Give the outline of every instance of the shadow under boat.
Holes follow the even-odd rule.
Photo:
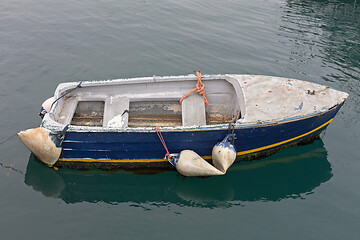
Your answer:
[[[226,176],[203,178],[187,178],[181,177],[174,171],[150,172],[146,171],[140,172],[129,172],[125,171],[107,172],[100,170],[77,171],[65,168],[57,170],[46,168],[31,155],[28,164],[25,177],[25,183],[36,191],[40,192],[47,197],[61,198],[65,203],[92,202],[104,202],[113,204],[122,203],[129,203],[133,205],[150,204],[156,206],[161,206],[169,204],[175,204],[183,206],[210,207],[229,207],[242,204],[247,201],[278,201],[288,198],[301,198],[312,192],[315,188],[328,181],[332,176],[330,164],[327,160],[327,152],[320,138],[312,144],[289,148],[262,160],[243,162],[233,165]]]

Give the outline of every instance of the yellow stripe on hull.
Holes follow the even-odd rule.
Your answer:
[[[118,159],[65,159],[61,158],[57,160],[63,162],[76,162],[97,163],[149,163],[162,162],[166,162],[169,160],[165,159],[126,159],[122,160]],[[273,148],[287,143],[301,138],[306,136],[325,127],[329,124],[330,124],[333,119],[330,119],[329,121],[318,127],[306,133],[290,139],[284,141],[269,145],[258,148],[253,149],[240,152],[237,153],[238,156],[257,152]],[[204,159],[210,159],[213,157],[209,156],[203,156]]]

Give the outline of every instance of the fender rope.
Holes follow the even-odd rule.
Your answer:
[[[181,104],[183,100],[193,92],[195,91],[204,97],[205,105],[208,105],[208,101],[204,89],[204,85],[201,80],[202,77],[200,72],[199,70],[195,72],[197,77],[198,81],[195,88],[193,89],[189,92],[184,95],[180,100],[180,104]]]
[[[171,157],[166,145],[166,144],[162,135],[160,131],[159,127],[156,127],[155,129],[158,136],[166,151],[166,153],[164,159],[170,159]]]

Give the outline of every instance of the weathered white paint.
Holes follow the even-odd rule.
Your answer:
[[[120,128],[124,127],[125,124],[124,119],[122,116],[123,115],[118,115],[114,117],[110,120],[109,121],[107,125],[107,127],[111,128],[115,127],[113,128]]]
[[[39,128],[30,129],[23,131],[21,131],[17,134],[19,138],[28,149],[40,160],[50,167],[54,165],[58,159],[60,155],[61,151],[61,147],[56,147],[55,143],[52,140],[50,136],[50,131],[47,129],[41,127]]]
[[[329,87],[309,82],[286,78],[252,75],[227,75],[228,78],[237,81],[242,89],[244,102],[245,113],[237,123],[246,124],[260,122],[275,122],[290,118],[305,116],[326,111],[330,108],[342,102],[348,97],[347,93],[335,90]]]
[[[115,97],[112,96],[105,98],[105,103],[104,116],[103,127],[116,128],[122,128],[127,127],[128,123],[128,113],[123,113],[127,110],[129,110],[129,99],[126,97]]]

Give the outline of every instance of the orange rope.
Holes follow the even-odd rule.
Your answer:
[[[170,154],[167,148],[166,144],[162,135],[160,131],[159,127],[156,127],[155,129],[158,136],[165,149],[167,153],[165,155],[164,160],[165,158],[170,159],[170,157],[171,159]]]
[[[195,71],[198,81],[196,85],[196,87],[186,94],[180,99],[180,104],[181,104],[183,100],[193,92],[195,91],[199,93],[199,94],[203,96],[205,103],[205,105],[208,105],[208,101],[206,97],[205,91],[202,89],[204,89],[204,85],[201,80],[201,75],[200,71]]]

